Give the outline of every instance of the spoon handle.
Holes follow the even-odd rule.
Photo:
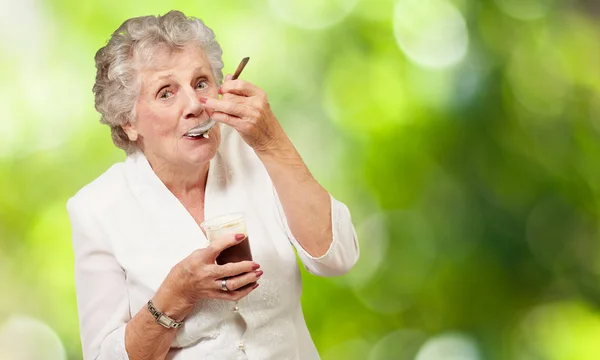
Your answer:
[[[248,62],[249,61],[249,57],[246,57],[241,60],[241,61],[231,79],[232,80],[236,80],[240,75],[242,71]]]

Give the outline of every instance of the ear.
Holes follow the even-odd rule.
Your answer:
[[[134,142],[137,140],[138,136],[138,132],[135,126],[136,125],[130,124],[132,123],[128,123],[124,125],[123,124],[122,128],[127,135],[130,141]]]

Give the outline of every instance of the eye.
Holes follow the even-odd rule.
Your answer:
[[[158,95],[161,100],[165,100],[168,99],[173,96],[173,91],[167,88],[162,90],[161,90]]]
[[[206,80],[202,79],[199,81],[198,82],[196,86],[196,89],[198,89],[202,90],[208,88],[208,82]]]

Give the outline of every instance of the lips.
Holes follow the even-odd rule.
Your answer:
[[[204,138],[208,139],[209,137],[209,131],[211,130],[207,130],[207,131],[203,133],[185,134],[184,137],[192,139],[197,139]]]
[[[212,128],[215,124],[215,121],[211,118],[208,119],[202,123],[194,127],[185,133],[184,136],[189,137],[198,137],[202,136],[206,138],[208,137],[208,133]]]

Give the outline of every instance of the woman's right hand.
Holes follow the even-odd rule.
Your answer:
[[[244,234],[237,234],[228,238],[216,240],[205,248],[196,250],[172,268],[167,277],[157,292],[153,300],[158,309],[164,302],[164,308],[171,308],[173,315],[180,315],[177,317],[185,317],[200,299],[217,299],[237,301],[246,296],[259,285],[254,283],[262,276],[262,271],[258,270],[260,266],[252,261],[246,261],[216,265],[216,259],[223,250],[238,244],[246,238]],[[226,279],[228,291],[222,289],[222,279]]]

